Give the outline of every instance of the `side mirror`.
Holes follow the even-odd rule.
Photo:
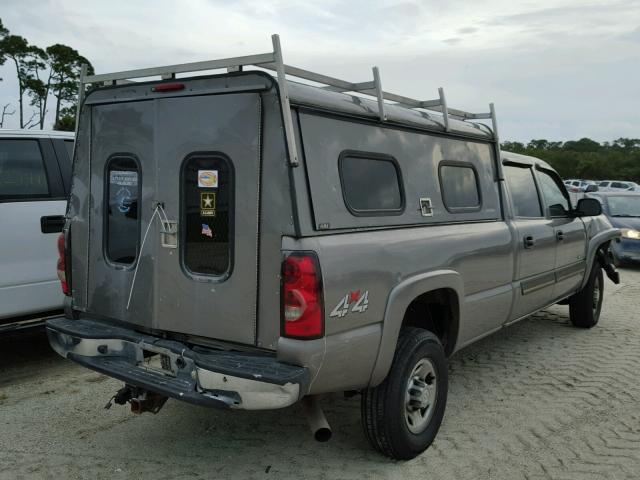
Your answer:
[[[597,216],[602,214],[602,208],[601,204],[597,199],[593,198],[583,198],[578,201],[577,206],[574,212],[576,216],[580,217],[587,216]]]
[[[585,191],[587,193],[600,191],[598,185],[597,185],[592,184],[588,185]]]

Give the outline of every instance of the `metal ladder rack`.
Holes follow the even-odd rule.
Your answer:
[[[79,82],[78,109],[76,117],[76,136],[80,110],[84,98],[86,85],[91,84],[113,85],[132,82],[131,79],[158,76],[164,79],[176,78],[176,74],[219,69],[226,69],[230,72],[242,70],[244,66],[253,66],[275,71],[280,91],[280,99],[290,166],[297,166],[299,163],[290,106],[286,75],[300,78],[324,85],[319,88],[337,92],[353,92],[368,95],[376,98],[378,106],[378,115],[381,122],[386,121],[385,100],[410,109],[419,109],[440,112],[443,117],[444,131],[450,131],[449,119],[470,120],[490,119],[492,123],[493,137],[499,158],[499,144],[497,122],[493,103],[489,103],[489,113],[473,113],[448,107],[443,88],[438,89],[439,98],[423,101],[383,91],[378,67],[372,67],[373,80],[359,83],[354,83],[284,64],[279,36],[275,33],[272,37],[273,51],[268,53],[181,64],[124,71],[104,74],[88,75],[86,65],[82,66]]]

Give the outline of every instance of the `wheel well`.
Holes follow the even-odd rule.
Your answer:
[[[459,305],[456,292],[451,289],[445,288],[424,293],[412,301],[406,309],[402,325],[403,327],[408,326],[420,328],[430,331],[436,334],[440,340],[448,357],[453,351],[458,336]]]

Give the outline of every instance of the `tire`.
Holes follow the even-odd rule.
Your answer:
[[[580,328],[592,328],[598,323],[602,306],[604,290],[604,279],[602,269],[596,261],[592,270],[588,281],[582,290],[572,296],[569,303],[570,311],[570,320],[573,325]]]
[[[363,391],[361,406],[362,421],[366,437],[372,446],[381,453],[393,459],[404,460],[412,459],[427,449],[434,440],[441,424],[446,407],[448,383],[448,368],[444,350],[438,338],[433,333],[417,328],[403,328],[400,333],[392,365],[386,378],[379,386]]]

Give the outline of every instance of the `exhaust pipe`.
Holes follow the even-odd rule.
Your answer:
[[[306,416],[311,430],[316,441],[321,442],[327,442],[332,437],[332,431],[322,410],[319,404],[317,396],[308,396],[303,398],[301,402],[303,410]]]

